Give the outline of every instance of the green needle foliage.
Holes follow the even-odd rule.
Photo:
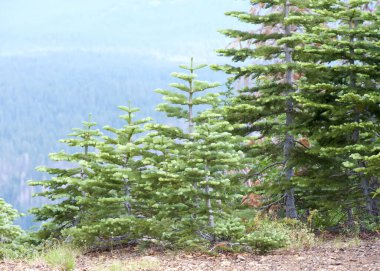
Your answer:
[[[223,30],[222,33],[241,42],[247,42],[247,47],[231,48],[218,50],[219,54],[227,57],[231,57],[233,62],[242,62],[238,65],[232,65],[216,66],[215,68],[233,76],[232,80],[239,82],[245,81],[245,85],[240,89],[238,95],[227,108],[228,112],[227,117],[231,122],[245,124],[239,133],[246,136],[254,136],[266,139],[259,143],[253,144],[251,154],[258,161],[266,161],[265,166],[260,163],[251,171],[251,175],[265,179],[266,184],[273,195],[284,194],[285,202],[286,216],[290,218],[297,218],[294,177],[296,170],[295,166],[302,155],[302,148],[298,148],[297,142],[298,138],[303,136],[303,131],[298,126],[299,122],[298,117],[300,107],[293,97],[298,90],[298,81],[302,67],[301,59],[294,49],[303,42],[299,34],[306,31],[320,22],[320,18],[313,15],[309,8],[310,1],[298,1],[280,0],[278,1],[251,1],[251,12],[227,12],[228,16],[236,17],[242,22],[252,25],[253,31]]]
[[[0,237],[1,242],[0,243],[4,243],[9,242],[13,239],[15,239],[21,233],[21,229],[17,226],[13,225],[13,221],[19,216],[18,212],[14,209],[13,209],[11,205],[7,203],[2,199],[0,199]]]
[[[212,233],[217,222],[222,223],[237,207],[240,203],[243,191],[243,184],[242,179],[237,179],[234,173],[244,168],[243,159],[243,153],[238,151],[238,147],[241,142],[241,138],[231,134],[234,128],[230,123],[223,119],[223,116],[212,110],[208,110],[201,113],[197,118],[197,125],[194,132],[191,135],[192,140],[185,144],[185,151],[190,154],[187,161],[187,166],[184,173],[186,178],[192,183],[196,183],[198,191],[197,195],[198,203],[193,213],[198,225]]]
[[[84,129],[74,128],[70,138],[59,141],[78,151],[72,154],[64,151],[50,154],[50,160],[57,162],[62,166],[56,168],[46,167],[40,167],[36,170],[53,175],[52,179],[40,181],[31,181],[29,185],[42,187],[43,191],[35,194],[35,196],[44,197],[50,202],[41,207],[31,209],[30,212],[35,215],[36,221],[46,221],[39,232],[40,238],[61,237],[63,230],[78,225],[86,215],[87,210],[82,202],[86,195],[85,191],[81,191],[82,184],[87,182],[94,174],[89,165],[97,160],[97,155],[94,150],[99,143],[100,131],[92,129],[96,124],[90,121],[88,122],[83,122]]]
[[[173,73],[172,76],[183,82],[170,84],[177,90],[157,90],[168,103],[158,105],[157,110],[165,112],[168,117],[174,117],[180,119],[182,124],[187,123],[187,129],[157,124],[148,126],[154,132],[145,138],[146,146],[154,154],[144,160],[149,169],[144,173],[144,177],[150,184],[152,196],[157,202],[152,206],[155,211],[155,218],[159,221],[168,221],[165,237],[174,242],[188,245],[200,237],[213,239],[209,229],[215,227],[215,216],[219,218],[226,212],[225,207],[237,198],[227,192],[236,189],[236,182],[231,182],[226,171],[239,168],[240,156],[234,147],[237,146],[237,139],[228,132],[233,128],[228,122],[222,120],[221,116],[210,111],[200,114],[204,106],[214,107],[219,104],[218,94],[209,93],[203,94],[207,90],[219,86],[219,84],[196,80],[195,71],[205,67],[205,65],[194,66],[192,59],[190,66],[179,66],[189,73]]]
[[[98,144],[98,158],[89,165],[94,174],[88,181],[80,184],[80,188],[86,195],[82,202],[86,209],[86,216],[79,225],[66,231],[65,235],[73,237],[76,242],[86,241],[85,245],[93,245],[96,243],[103,245],[114,242],[137,239],[143,228],[144,220],[141,216],[147,207],[144,197],[141,193],[141,186],[143,186],[141,175],[144,166],[142,156],[143,155],[141,145],[143,142],[141,135],[145,130],[142,126],[151,120],[149,119],[134,120],[134,115],[140,109],[130,107],[120,106],[119,108],[126,114],[119,116],[127,123],[120,129],[107,126],[103,128],[114,136],[103,136],[103,142]]]
[[[23,234],[23,232],[20,227],[13,224],[13,222],[19,215],[17,211],[13,209],[11,205],[7,203],[2,199],[0,199],[0,259],[16,253],[15,251],[17,248],[15,245],[15,240]]]
[[[119,106],[123,113],[120,117],[126,124],[120,128],[104,126],[105,134],[93,129],[94,122],[84,122],[84,129],[75,129],[70,138],[61,141],[77,152],[62,152],[51,154],[50,158],[59,164],[55,168],[41,167],[37,170],[51,175],[51,179],[29,183],[44,189],[35,195],[44,197],[49,201],[43,207],[31,209],[37,221],[45,221],[38,233],[41,239],[56,238],[91,248],[108,248],[117,244],[149,242],[177,248],[204,248],[215,244],[211,250],[219,248],[218,241],[227,241],[223,249],[229,249],[228,245],[259,251],[266,251],[288,245],[292,242],[308,242],[313,240],[308,230],[294,218],[305,219],[309,227],[323,228],[341,226],[342,219],[353,227],[357,218],[362,229],[378,230],[380,182],[380,142],[379,41],[379,12],[375,1],[361,0],[266,0],[251,0],[251,12],[230,12],[226,14],[250,25],[254,31],[222,30],[225,35],[247,45],[219,50],[220,55],[233,58],[234,65],[213,66],[231,76],[227,84],[227,90],[219,94],[212,90],[221,84],[198,80],[195,72],[206,65],[181,65],[182,72],[171,73],[177,82],[170,84],[171,89],[157,89],[165,101],[155,109],[176,120],[168,124],[153,123],[150,119],[135,119],[138,108]],[[21,234],[20,229],[11,224],[17,213],[0,199],[0,248]],[[257,210],[247,209],[245,205],[256,208],[263,203],[262,209],[273,208],[271,216],[283,215],[290,219],[279,222],[256,216]],[[235,95],[233,84],[241,85]]]
[[[175,91],[171,90],[157,89],[156,92],[163,95],[163,99],[168,102],[157,106],[157,111],[165,112],[168,117],[174,117],[187,122],[188,126],[188,133],[193,132],[194,122],[194,117],[197,112],[196,111],[199,106],[206,105],[215,105],[219,102],[218,97],[220,95],[213,93],[208,93],[204,94],[205,91],[214,88],[219,87],[220,83],[212,83],[204,81],[196,80],[197,76],[194,72],[206,67],[208,65],[202,65],[194,66],[193,62],[193,58],[191,58],[190,66],[182,65],[180,67],[189,73],[176,72],[172,73],[172,77],[180,80],[180,82],[170,84],[170,86],[176,89]]]
[[[350,214],[353,208],[361,215],[365,209],[369,216],[376,217],[380,216],[378,200],[373,198],[373,193],[379,186],[379,153],[380,147],[379,134],[380,128],[379,119],[380,115],[379,68],[379,16],[375,11],[375,1],[357,0],[353,1],[330,1],[314,11],[320,16],[329,19],[329,24],[316,26],[306,35],[307,43],[301,50],[312,62],[305,64],[305,77],[301,85],[301,90],[295,99],[302,104],[307,115],[304,120],[314,144],[309,152],[311,158],[308,167],[308,172],[300,181],[308,191],[305,195],[309,203],[326,209],[337,208],[343,208]]]

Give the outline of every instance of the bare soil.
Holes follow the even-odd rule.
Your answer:
[[[217,256],[213,256],[202,254],[195,254],[167,252],[163,253],[155,251],[145,251],[143,254],[134,248],[127,248],[106,252],[89,254],[78,257],[75,270],[88,271],[93,271],[108,270],[111,265],[117,262],[123,266],[122,270],[157,270],[168,271],[189,270],[206,271],[211,270],[215,271],[282,270],[288,270],[292,271],[303,270],[344,270],[363,271],[380,270],[380,239],[372,239],[374,240],[352,241],[329,241],[312,248],[299,250],[279,250],[265,255],[243,254],[221,254]],[[0,261],[0,271],[40,271],[51,270],[53,269],[41,261],[28,262],[24,261]]]

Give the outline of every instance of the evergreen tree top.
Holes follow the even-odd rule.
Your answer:
[[[215,88],[222,84],[216,83],[212,83],[205,81],[196,80],[197,76],[194,71],[207,67],[205,64],[195,65],[192,57],[189,66],[184,65],[180,65],[180,68],[185,69],[188,73],[177,72],[170,74],[175,78],[183,82],[171,83],[170,86],[174,88],[174,90],[158,89],[155,92],[163,95],[163,99],[168,103],[159,104],[156,109],[158,111],[165,112],[168,117],[173,117],[184,120],[189,124],[189,133],[194,125],[193,119],[197,112],[193,110],[195,106],[206,105],[214,106],[220,103],[219,97],[218,99],[219,94],[213,93],[202,94],[207,90]]]

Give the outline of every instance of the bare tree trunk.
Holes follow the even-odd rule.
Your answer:
[[[130,188],[129,181],[126,177],[124,180],[125,185],[124,186],[124,192],[127,198],[130,198],[131,192]],[[131,201],[126,200],[124,203],[124,205],[127,211],[128,215],[131,215],[132,211],[132,206],[130,202]],[[125,166],[127,166],[129,161],[129,156],[126,156],[124,159]]]
[[[130,214],[131,216],[132,210],[132,206],[130,202],[129,201],[125,201],[124,205],[127,210],[129,216]],[[125,195],[129,198],[131,193],[130,192],[130,188],[128,184],[128,180],[125,180],[126,186],[125,184],[124,190],[125,188]]]
[[[347,211],[347,225],[350,230],[353,230],[355,226],[354,218],[353,215],[352,208],[348,208]]]
[[[294,174],[294,169],[290,166],[287,165],[294,147],[294,138],[288,131],[285,136],[284,149],[283,151],[285,164],[285,173],[286,179],[290,182]],[[286,200],[285,205],[286,213],[286,217],[291,218],[296,218],[298,217],[295,204],[294,189],[292,188],[286,191]],[[292,97],[288,97],[286,104],[286,127],[289,128],[293,124],[294,120],[294,105]],[[293,91],[293,70],[289,67],[286,73],[285,83],[292,87],[285,93],[289,96]],[[287,65],[293,62],[291,48],[290,49],[286,43],[284,48],[285,54],[285,61]],[[285,19],[289,16],[290,6],[290,2],[291,1],[287,0],[285,4],[284,11]],[[285,35],[290,37],[291,33],[291,26],[286,24],[285,29]]]
[[[209,183],[209,177],[206,177],[206,185],[205,189],[206,195],[206,204],[209,220],[209,225],[211,228],[215,228],[214,212],[212,208],[211,197],[210,198],[211,189]],[[208,162],[207,160],[206,162],[205,171],[207,172],[209,171]],[[211,235],[210,241],[215,241],[215,235]]]
[[[81,205],[80,208],[79,212],[80,216],[77,216],[73,221],[73,226],[77,226],[80,222],[81,218],[82,218],[84,213],[82,207],[81,209]],[[84,168],[82,165],[80,172],[80,178],[83,182],[85,180],[86,176],[84,169]],[[88,154],[88,152],[89,146],[88,148],[87,144],[85,147],[84,145],[84,154],[86,158]],[[87,194],[83,191],[81,191],[81,192],[83,199],[86,195]]]
[[[189,87],[188,106],[188,134],[191,135],[194,131],[193,109],[193,94],[194,92],[192,79],[189,83]],[[200,200],[198,196],[196,196],[195,199],[195,203],[197,208],[199,208],[200,204]],[[190,74],[193,74],[194,70],[193,69],[193,57],[191,57],[190,70]],[[196,179],[193,183],[193,188],[196,190],[198,190],[198,185]],[[190,140],[193,140],[191,137]]]
[[[210,188],[208,183],[208,179],[207,178],[207,182],[206,189],[207,198],[206,202],[209,216],[209,225],[212,229],[213,228],[215,227],[215,223],[214,218],[213,211],[211,203],[210,192]]]
[[[192,81],[190,81],[189,90],[188,111],[188,132],[189,134],[193,133],[194,128],[193,117],[193,85]],[[193,58],[191,58],[191,60],[190,73],[193,74]]]

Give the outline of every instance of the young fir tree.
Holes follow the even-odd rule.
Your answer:
[[[7,203],[2,199],[0,199],[0,259],[7,255],[12,253],[15,248],[14,243],[15,239],[16,239],[22,235],[22,231],[20,227],[13,224],[13,222],[19,215],[17,211],[13,209],[11,205]]]
[[[319,207],[324,206],[325,210],[339,207],[348,211],[348,217],[352,217],[352,208],[364,206],[371,217],[379,217],[379,204],[378,199],[373,198],[373,193],[379,186],[379,136],[380,126],[379,122],[380,112],[379,72],[378,67],[380,61],[379,54],[379,14],[374,11],[375,1],[360,0],[346,1],[327,1],[324,6],[315,8],[315,13],[321,17],[328,18],[331,23],[315,27],[306,35],[307,43],[302,50],[312,62],[305,65],[305,77],[301,85],[301,89],[296,98],[303,106],[308,115],[304,120],[308,127],[310,136],[315,144],[309,149],[309,154],[317,158],[313,160],[314,164],[309,166],[304,178],[305,187],[308,192],[309,203],[319,199]]]
[[[121,128],[114,128],[109,126],[103,127],[114,136],[103,136],[104,141],[97,146],[99,151],[97,161],[88,165],[94,173],[91,179],[86,182],[80,184],[80,190],[85,192],[87,196],[81,202],[86,208],[87,212],[86,216],[79,225],[66,231],[65,235],[73,237],[76,242],[86,241],[86,245],[93,245],[96,243],[104,245],[121,241],[136,240],[143,232],[144,224],[146,217],[140,217],[143,212],[149,207],[145,201],[145,196],[141,191],[145,184],[142,182],[141,175],[143,170],[142,155],[142,151],[143,137],[140,135],[146,131],[142,126],[151,120],[149,119],[134,120],[134,115],[140,109],[130,107],[120,106],[119,108],[126,113],[119,117],[127,123]]]
[[[60,167],[53,168],[44,166],[36,168],[39,171],[52,175],[52,179],[40,181],[31,181],[29,185],[42,187],[43,191],[35,194],[34,196],[38,196],[46,198],[50,202],[38,208],[34,208],[30,210],[37,221],[44,221],[40,232],[41,238],[58,237],[62,236],[62,230],[73,227],[79,224],[86,215],[87,211],[82,203],[83,199],[88,196],[85,192],[80,190],[81,185],[88,181],[95,173],[90,169],[89,164],[97,160],[97,155],[94,150],[99,143],[98,139],[101,134],[99,130],[91,129],[97,124],[91,121],[87,122],[83,122],[84,129],[74,128],[70,138],[61,140],[60,141],[68,146],[81,151],[73,153],[63,151],[49,155],[50,159],[60,163]]]
[[[148,236],[163,240],[166,240],[175,243],[180,238],[188,235],[181,222],[189,213],[194,208],[191,199],[195,195],[193,184],[185,182],[182,177],[182,173],[185,167],[182,157],[183,151],[183,138],[186,136],[180,128],[166,125],[156,124],[148,124],[147,128],[153,132],[144,137],[143,150],[143,161],[145,168],[142,173],[142,185],[139,186],[140,195],[144,197],[146,205],[145,210],[142,210],[142,215],[150,220],[151,229]]]
[[[224,223],[226,218],[230,215],[232,211],[236,211],[237,204],[241,204],[243,189],[243,180],[235,178],[235,172],[241,170],[244,166],[242,158],[242,153],[238,151],[241,141],[240,137],[234,136],[230,133],[235,129],[228,121],[224,120],[222,114],[217,113],[218,110],[208,110],[201,113],[196,119],[197,124],[194,131],[191,135],[192,140],[185,143],[185,150],[190,154],[184,174],[187,179],[197,183],[199,202],[195,215],[198,225],[202,225],[202,227],[212,233],[217,223]]]
[[[209,93],[203,94],[207,90],[219,86],[219,84],[196,80],[196,76],[195,71],[205,67],[206,65],[194,66],[192,58],[189,66],[181,65],[180,67],[189,73],[172,73],[172,76],[183,82],[170,84],[175,90],[165,90],[159,89],[155,92],[159,92],[168,103],[162,104],[157,107],[157,110],[166,113],[168,117],[174,117],[180,120],[181,126],[187,123],[186,129],[164,125],[156,124],[148,126],[153,132],[144,140],[148,143],[146,151],[156,154],[144,159],[149,169],[144,174],[146,181],[151,184],[151,190],[155,197],[151,197],[157,202],[152,206],[156,213],[155,218],[158,220],[171,220],[167,236],[171,236],[178,239],[180,235],[178,232],[193,234],[199,229],[195,219],[200,203],[200,193],[203,193],[200,187],[201,180],[186,173],[190,167],[189,162],[193,154],[185,148],[186,144],[195,140],[193,137],[194,127],[197,125],[195,117],[197,113],[207,105],[211,106],[218,103],[218,94]]]
[[[294,175],[296,162],[303,157],[303,149],[297,144],[298,138],[303,136],[303,131],[297,128],[300,108],[293,97],[298,90],[298,81],[302,67],[298,54],[295,54],[295,47],[303,42],[297,34],[309,30],[311,26],[317,24],[320,19],[312,14],[308,8],[310,1],[288,0],[271,1],[259,0],[251,0],[251,12],[228,12],[227,15],[235,17],[241,21],[252,25],[253,31],[225,30],[221,32],[227,36],[242,41],[247,41],[247,47],[225,49],[217,51],[223,56],[232,57],[233,62],[253,62],[253,64],[233,66],[227,65],[214,67],[234,76],[235,80],[247,79],[250,83],[241,89],[232,106],[227,107],[229,111],[227,116],[231,122],[245,124],[245,128],[240,131],[244,136],[257,135],[264,140],[260,143],[252,144],[253,154],[258,161],[265,161],[265,165],[258,164],[259,168],[253,168],[250,175],[260,177],[270,174],[273,178],[273,171],[277,172],[275,179],[266,178],[266,183],[273,194],[284,194],[286,215],[290,218],[298,218],[296,207]]]

